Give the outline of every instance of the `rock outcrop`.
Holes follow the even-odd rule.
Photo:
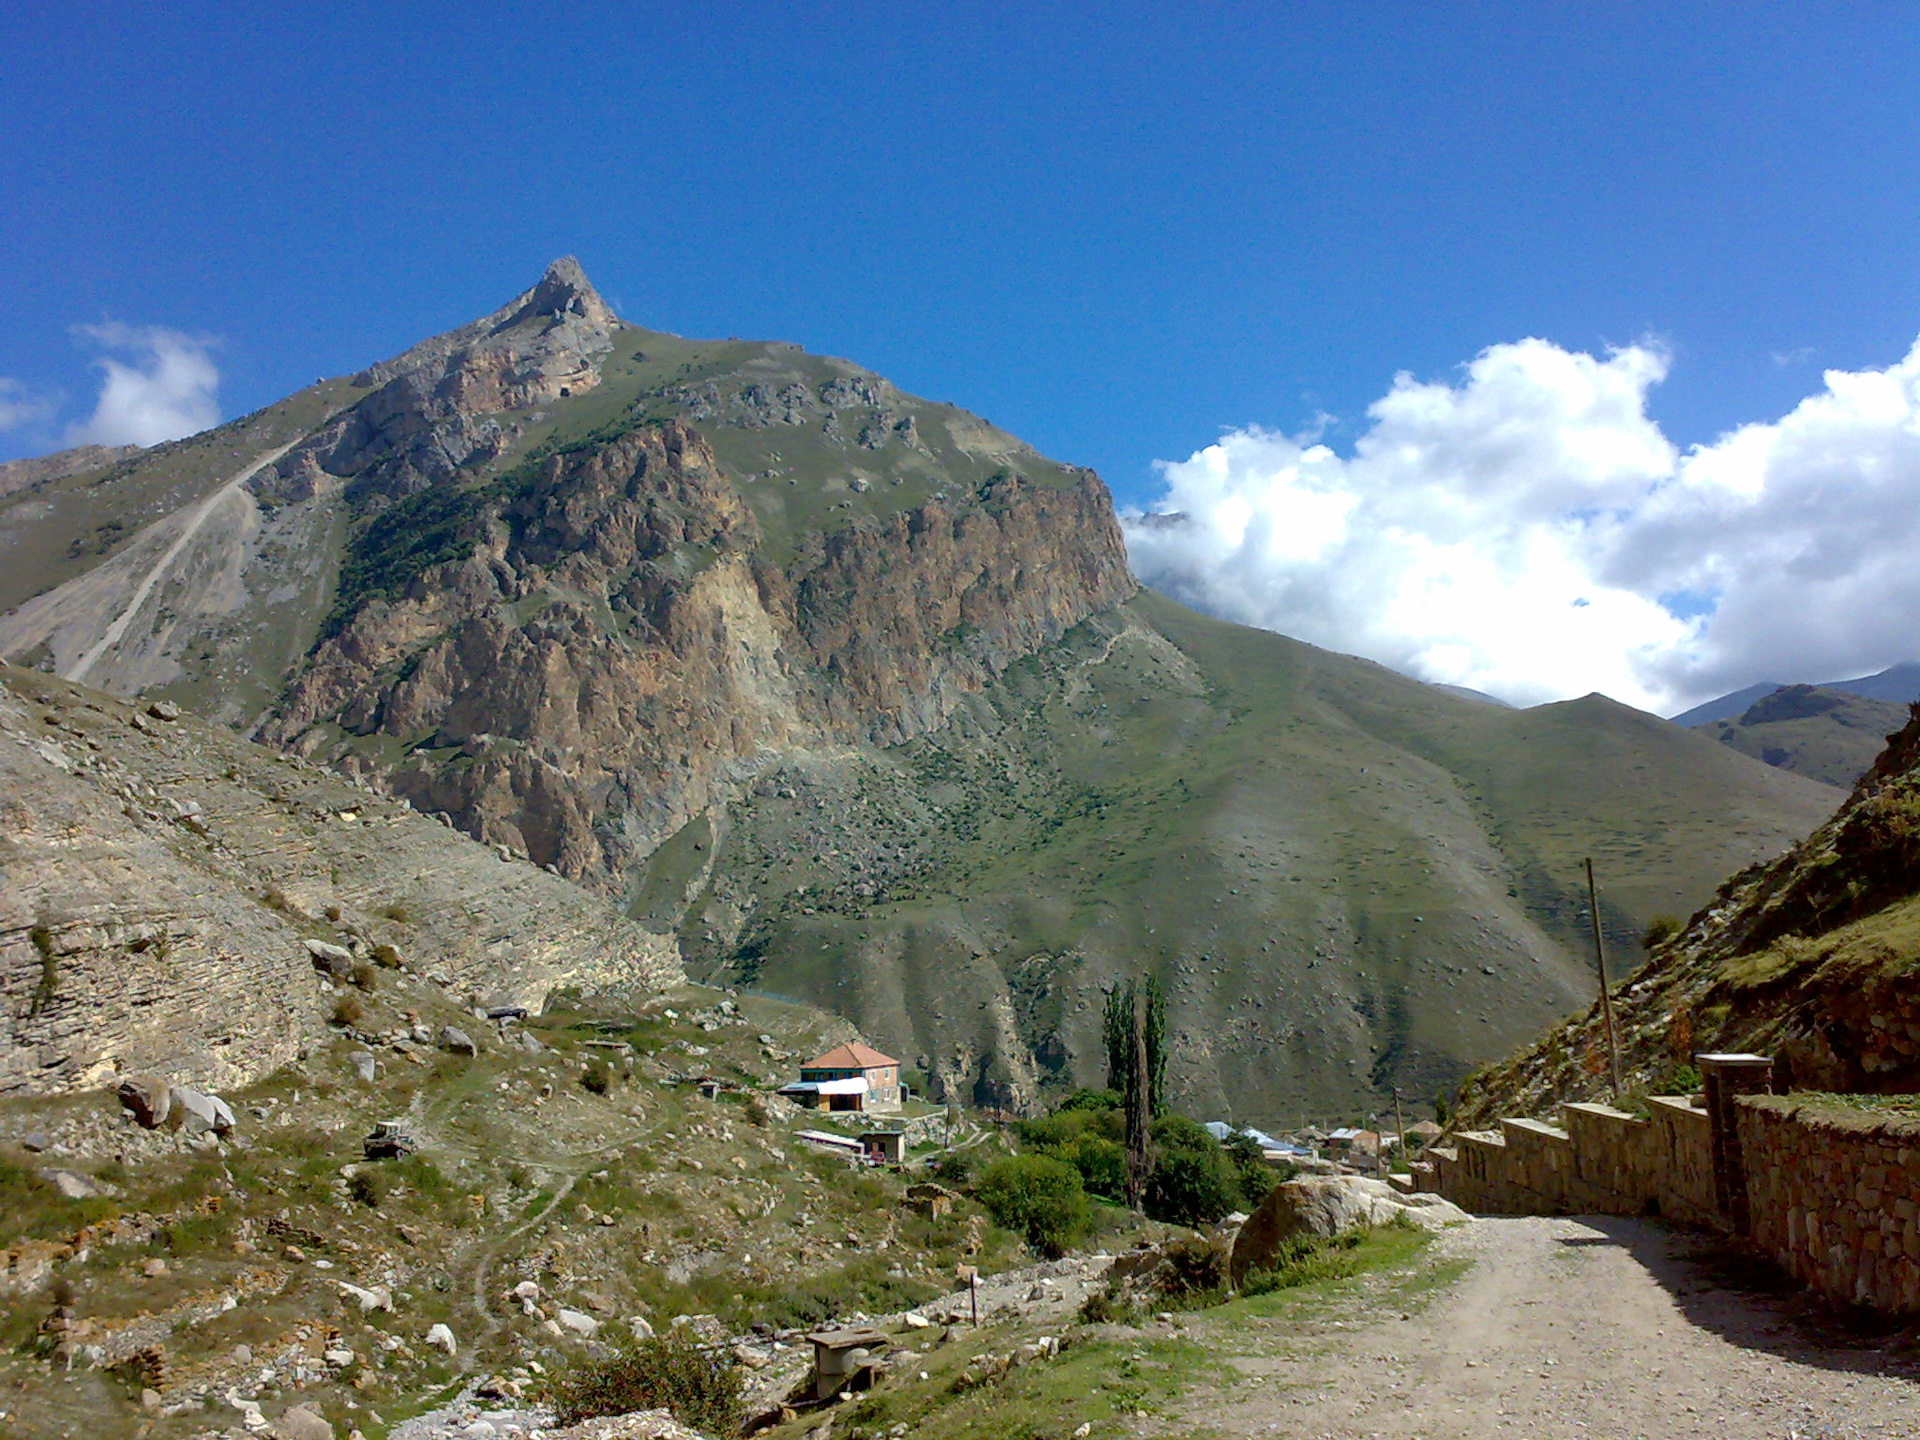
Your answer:
[[[1231,1284],[1241,1286],[1251,1272],[1272,1268],[1287,1257],[1291,1247],[1340,1234],[1348,1230],[1406,1221],[1431,1229],[1471,1218],[1461,1209],[1438,1195],[1400,1192],[1383,1181],[1355,1175],[1294,1179],[1275,1186],[1233,1237],[1228,1267]]]
[[[47,482],[86,472],[105,468],[139,453],[142,447],[136,445],[111,446],[83,445],[55,453],[0,463],[0,496]]]
[[[1063,490],[1031,485],[1010,472],[964,500],[930,504],[807,540],[785,565],[763,554],[761,527],[697,431],[675,420],[538,463],[473,504],[442,563],[383,587],[378,529],[366,549],[367,591],[338,634],[323,642],[263,738],[362,771],[423,809],[449,813],[463,830],[594,885],[627,889],[632,864],[713,802],[717,787],[797,745],[897,742],[938,727],[961,697],[1134,589],[1105,487],[1090,474]],[[376,751],[404,757],[382,767],[368,758]]]

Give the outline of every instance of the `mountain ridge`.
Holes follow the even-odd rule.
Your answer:
[[[1600,698],[1519,712],[1447,694],[1369,663],[1201,617],[1136,588],[1106,486],[963,411],[912,396],[856,365],[777,342],[688,340],[620,321],[565,261],[487,317],[209,433],[0,503],[0,546],[101,546],[15,578],[25,602],[0,617],[0,653],[125,694],[167,699],[324,765],[595,891],[677,942],[700,974],[740,979],[832,1006],[929,1071],[941,1092],[1023,1107],[1100,1075],[1090,1015],[1099,986],[1147,969],[1163,976],[1184,1045],[1170,1069],[1190,1101],[1244,1118],[1445,1084],[1585,998],[1578,859],[1596,854],[1609,876],[1608,932],[1618,941],[1800,835],[1830,807],[1833,793]],[[103,508],[151,521],[102,537]]]

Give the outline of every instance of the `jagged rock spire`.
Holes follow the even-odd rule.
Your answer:
[[[574,256],[566,255],[553,261],[515,316],[515,320],[541,314],[573,314],[596,328],[617,325],[618,318],[597,291]]]

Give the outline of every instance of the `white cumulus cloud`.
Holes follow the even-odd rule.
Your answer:
[[[1825,373],[1825,388],[1776,421],[1746,427],[1682,453],[1646,414],[1646,397],[1670,363],[1660,347],[1641,343],[1594,357],[1531,338],[1486,349],[1451,384],[1401,377],[1369,410],[1369,426],[1345,457],[1314,440],[1248,426],[1183,460],[1160,465],[1167,491],[1149,513],[1125,518],[1132,561],[1144,581],[1199,609],[1375,659],[1426,680],[1470,686],[1524,704],[1598,691],[1665,712],[1763,678],[1825,680],[1919,657],[1920,569],[1910,558],[1920,551],[1920,347],[1886,370]]]
[[[94,361],[105,377],[95,409],[88,419],[67,427],[67,444],[150,445],[202,431],[218,423],[218,371],[209,354],[213,341],[162,328],[108,324],[75,327],[73,334],[105,350],[128,355],[127,362],[104,354]]]

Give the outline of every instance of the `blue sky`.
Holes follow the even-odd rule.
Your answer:
[[[219,415],[231,416],[485,312],[572,251],[628,319],[688,334],[779,337],[863,361],[913,391],[973,408],[1059,458],[1095,465],[1127,504],[1154,504],[1167,483],[1157,470],[1249,425],[1296,435],[1323,413],[1326,443],[1348,456],[1398,372],[1452,385],[1486,348],[1537,336],[1576,353],[1649,341],[1664,370],[1642,389],[1646,412],[1680,450],[1747,421],[1774,421],[1822,387],[1822,370],[1890,367],[1920,332],[1920,13],[1905,5],[1586,5],[374,6],[11,6],[0,20],[0,259],[7,297],[0,319],[0,459],[53,448],[83,432],[114,339],[151,328],[212,339]]]

